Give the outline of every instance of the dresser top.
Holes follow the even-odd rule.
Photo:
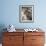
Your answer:
[[[16,32],[23,32],[28,33],[23,29],[16,29],[15,33]],[[42,32],[44,31],[39,30],[38,31],[34,31],[33,32],[31,31],[27,31],[30,33]],[[7,30],[6,32],[8,32]]]

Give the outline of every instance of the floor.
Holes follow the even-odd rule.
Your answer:
[[[2,46],[2,44],[0,44],[0,46]]]
[[[46,46],[46,44],[44,45],[45,46]]]

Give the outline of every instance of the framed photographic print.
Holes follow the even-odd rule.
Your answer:
[[[33,22],[34,20],[34,5],[20,5],[19,8],[19,21],[21,22],[25,22],[23,23],[28,22]]]

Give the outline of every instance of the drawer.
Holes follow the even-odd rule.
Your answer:
[[[27,36],[25,37],[24,38],[24,46],[31,46],[32,42],[32,37]]]
[[[14,37],[10,37],[4,38],[3,42],[3,46],[22,46],[23,44],[23,38],[21,37],[16,37],[18,36]]]
[[[5,44],[12,43],[19,42],[23,41],[23,36],[4,36],[3,39],[3,43],[7,43]]]
[[[44,42],[44,36],[32,36],[32,43],[35,44],[43,44]]]
[[[44,32],[24,32],[24,36],[32,36],[30,35],[35,36],[44,36]]]
[[[44,46],[44,44],[30,44],[33,46]]]
[[[3,35],[6,36],[23,36],[23,32],[4,32]]]
[[[2,46],[23,46],[23,42],[22,44],[17,44],[19,43],[15,44],[2,44]]]
[[[24,40],[32,40],[32,36],[24,36]]]
[[[15,46],[15,43],[3,43],[2,46]]]

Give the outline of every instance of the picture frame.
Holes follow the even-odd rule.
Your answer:
[[[34,5],[19,5],[19,21],[23,23],[27,23],[34,22]]]

